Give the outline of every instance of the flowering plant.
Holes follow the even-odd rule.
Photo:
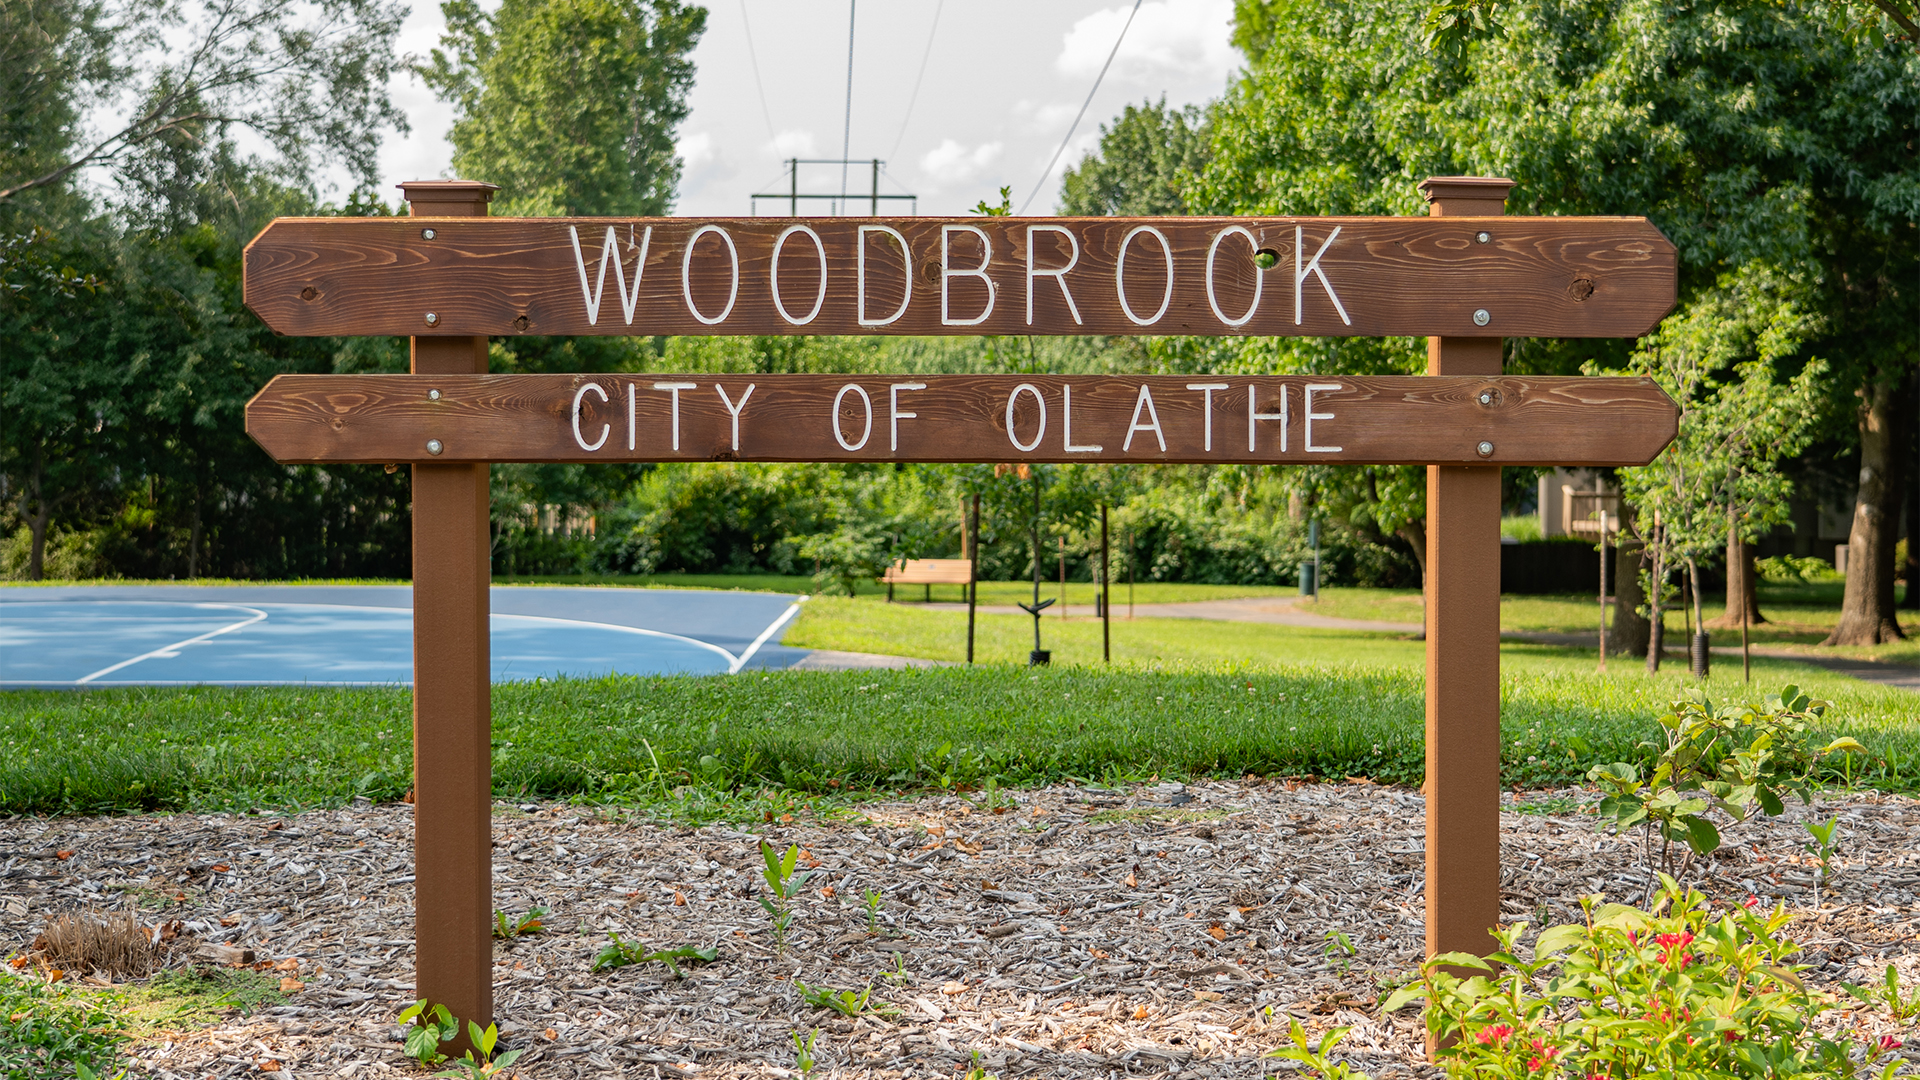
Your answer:
[[[1426,1026],[1439,1045],[1438,1060],[1450,1076],[1611,1080],[1648,1076],[1751,1077],[1855,1077],[1861,1064],[1874,1069],[1899,1043],[1865,1045],[1856,1059],[1851,1043],[1824,1037],[1813,1026],[1820,1014],[1839,1007],[1834,996],[1808,989],[1789,960],[1799,947],[1782,934],[1789,919],[1782,906],[1765,913],[1755,904],[1715,913],[1702,895],[1661,875],[1662,893],[1649,912],[1585,897],[1586,923],[1547,928],[1535,939],[1531,959],[1522,958],[1523,923],[1493,932],[1500,949],[1484,958],[1465,953],[1440,954],[1422,966],[1422,979],[1388,997],[1384,1012],[1424,1000]],[[1876,1074],[1891,1079],[1900,1061],[1896,1056]]]

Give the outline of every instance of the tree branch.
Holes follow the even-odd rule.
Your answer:
[[[1904,31],[1910,41],[1920,46],[1920,26],[1896,5],[1893,0],[1872,0],[1873,5],[1880,9]]]

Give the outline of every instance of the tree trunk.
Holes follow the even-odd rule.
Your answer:
[[[34,509],[28,519],[31,535],[27,573],[28,580],[36,581],[43,580],[45,547],[50,516],[49,506],[43,489],[44,471],[44,449],[36,444],[33,462],[27,481],[29,498]]]
[[[1729,628],[1742,626],[1743,612],[1747,624],[1756,625],[1768,622],[1758,607],[1756,560],[1755,547],[1741,538],[1736,528],[1730,527],[1726,549],[1726,604],[1723,616],[1710,626]]]
[[[1866,385],[1860,416],[1860,471],[1856,504],[1849,537],[1848,568],[1840,620],[1822,645],[1874,645],[1903,639],[1894,604],[1894,550],[1903,460],[1894,428],[1896,395],[1901,381],[1885,376]]]
[[[193,515],[190,529],[187,574],[189,580],[196,579],[199,575],[199,556],[203,533],[203,522],[201,496],[196,492],[193,505]]]
[[[1639,574],[1642,567],[1642,545],[1622,535],[1614,548],[1615,557],[1612,577],[1614,588],[1613,616],[1608,630],[1607,647],[1609,655],[1623,657],[1646,653],[1650,624],[1637,610],[1644,600]]]
[[[1916,471],[1908,473],[1900,488],[1904,510],[1907,553],[1902,573],[1905,583],[1905,593],[1900,606],[1907,610],[1920,610],[1920,489],[1920,439],[1920,376],[1911,377],[1915,393],[1907,396],[1912,405],[1911,411],[1899,410],[1905,412],[1906,445],[1901,459]]]
[[[1424,518],[1416,518],[1405,523],[1396,530],[1396,535],[1404,541],[1412,548],[1420,571],[1422,585],[1424,588],[1426,572],[1427,540]]]
[[[1646,656],[1646,670],[1650,675],[1658,672],[1664,646],[1664,619],[1663,600],[1664,584],[1667,568],[1659,550],[1658,544],[1661,527],[1656,520],[1654,527],[1655,537],[1655,550],[1647,600],[1649,611],[1649,632]]]

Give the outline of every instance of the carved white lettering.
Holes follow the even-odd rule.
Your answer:
[[[1319,446],[1314,443],[1313,421],[1317,420],[1334,420],[1334,413],[1317,413],[1313,411],[1314,402],[1313,398],[1315,391],[1338,390],[1345,388],[1340,384],[1308,384],[1304,389],[1304,402],[1303,409],[1305,417],[1304,434],[1304,450],[1308,452],[1341,452],[1342,446]]]
[[[1280,453],[1287,453],[1288,439],[1288,385],[1281,383],[1280,411],[1276,413],[1262,413],[1257,411],[1258,387],[1249,383],[1248,392],[1248,449],[1250,453],[1256,451],[1256,422],[1278,420],[1281,425],[1281,438]]]
[[[876,225],[860,225],[857,230],[856,285],[856,315],[858,324],[864,326],[883,326],[896,321],[904,315],[910,303],[912,287],[912,262],[911,251],[903,235],[891,227]],[[882,233],[893,238],[900,246],[905,271],[903,275],[904,286],[902,299],[896,311],[884,319],[868,319],[866,312],[866,282],[867,238],[869,233]]]
[[[1203,450],[1211,452],[1212,420],[1212,395],[1215,390],[1228,390],[1228,384],[1186,384],[1187,390],[1203,391],[1204,415],[1204,425]]]
[[[603,424],[603,429],[596,441],[590,444],[584,439],[580,424],[583,398],[590,391],[596,393],[603,402],[610,400],[604,388],[595,383],[589,382],[583,384],[577,389],[572,402],[572,432],[577,444],[585,451],[591,452],[596,451],[607,441],[611,428],[611,424]]]
[[[740,417],[757,384],[749,384],[737,405],[732,400],[722,386],[716,383],[716,389],[731,417],[731,449],[737,452],[740,448]]]
[[[823,307],[827,289],[828,264],[821,238],[811,227],[804,225],[793,225],[779,233],[772,250],[770,271],[772,297],[778,313],[789,325],[805,325],[816,319]],[[787,240],[796,233],[804,234],[814,242],[818,256],[819,282],[815,303],[805,318],[795,318],[784,305],[779,286],[779,268],[783,247]]]
[[[898,433],[898,420],[917,418],[917,413],[899,411],[899,395],[902,390],[915,391],[927,389],[925,383],[910,382],[890,385],[889,392],[890,414],[890,451],[897,452],[899,448]]]
[[[617,292],[621,301],[626,325],[632,325],[648,249],[650,245],[651,226],[646,227],[636,252],[634,273],[631,292],[627,289],[624,269],[619,256],[619,245],[614,227],[610,225],[606,230],[597,278],[590,290],[577,228],[568,226],[576,258],[576,265],[590,325],[597,325],[597,318],[604,291],[604,281],[609,261],[613,266],[616,277]],[[633,248],[632,226],[629,226],[628,247]]]
[[[1026,257],[1027,264],[1026,279],[1026,323],[1031,326],[1034,320],[1034,281],[1038,276],[1051,276],[1056,280],[1076,324],[1084,324],[1067,284],[1065,275],[1077,266],[1080,250],[1076,235],[1066,227],[1057,225],[1036,225],[1029,227],[1027,234]],[[1042,269],[1037,268],[1034,244],[1034,233],[1043,231],[1052,232],[1065,237],[1069,245],[1071,254],[1068,262],[1062,267]]]
[[[870,437],[873,424],[873,415],[871,399],[865,390],[857,384],[847,384],[841,388],[834,398],[831,422],[836,440],[843,449],[849,451],[856,451],[864,447]],[[842,429],[840,419],[840,410],[845,397],[850,393],[857,394],[862,401],[865,412],[865,425],[857,442],[849,442]]]
[[[1340,226],[1335,227],[1310,261],[1302,265],[1304,239],[1302,227],[1296,225],[1295,253],[1296,257],[1295,282],[1295,325],[1301,325],[1303,318],[1303,282],[1309,274],[1316,275],[1346,325],[1351,325],[1351,320],[1320,265],[1321,259],[1341,230]]]
[[[1164,435],[1149,388],[1142,384],[1123,447],[1123,452],[1130,452],[1131,441],[1135,433],[1141,431],[1150,431],[1154,433],[1161,451],[1165,453],[1166,447]],[[1152,421],[1147,424],[1140,424],[1140,418],[1143,408]]]
[[[689,382],[670,383],[666,382],[655,382],[651,388],[671,392],[671,448],[677,452],[680,447],[680,391],[695,389],[697,384]]]
[[[1142,225],[1131,229],[1123,239],[1116,262],[1115,282],[1117,295],[1123,311],[1131,321],[1138,325],[1151,325],[1158,322],[1166,313],[1170,305],[1174,282],[1174,263],[1170,243],[1164,234],[1154,227]],[[1126,294],[1124,279],[1127,255],[1133,239],[1142,233],[1149,234],[1157,240],[1162,250],[1166,268],[1166,284],[1161,305],[1151,317],[1141,318],[1133,309]]]
[[[1236,234],[1245,237],[1251,248],[1257,254],[1259,242],[1246,227],[1236,225],[1228,228],[1215,235],[1209,246],[1206,264],[1205,283],[1207,297],[1212,312],[1223,324],[1233,327],[1239,327],[1251,320],[1258,311],[1264,283],[1264,274],[1255,263],[1254,269],[1256,286],[1253,299],[1246,313],[1237,319],[1229,318],[1221,309],[1216,298],[1214,286],[1214,267],[1218,248],[1226,237]]]
[[[1039,445],[1044,435],[1047,423],[1047,409],[1041,391],[1032,384],[1023,383],[1015,387],[1009,396],[1005,412],[1006,430],[1012,446],[1023,452],[1029,452]],[[1031,393],[1039,409],[1039,424],[1030,443],[1022,443],[1015,432],[1015,408],[1017,400],[1022,393]]]
[[[976,325],[984,321],[991,315],[996,297],[996,286],[986,272],[992,256],[991,243],[984,231],[974,226],[966,225],[942,225],[941,237],[941,320],[943,325],[959,326]],[[950,318],[949,283],[953,277],[977,277],[985,284],[987,292],[986,306],[977,317],[964,319]],[[950,265],[950,238],[954,232],[967,232],[977,236],[982,246],[981,264],[973,268],[954,269]]]
[[[632,451],[636,450],[637,427],[637,410],[636,405],[637,383],[627,382],[627,450]]]
[[[697,229],[688,240],[683,255],[682,278],[684,299],[689,312],[700,322],[707,325],[713,325],[724,321],[730,314],[737,298],[740,281],[740,269],[738,251],[729,233],[722,226],[708,224]],[[710,232],[718,235],[725,243],[730,257],[731,271],[729,295],[725,306],[718,316],[710,318],[700,312],[691,294],[690,271],[691,263],[697,244],[702,237]]]
[[[1071,403],[1071,384],[1063,385],[1063,444],[1065,452],[1099,452],[1103,449],[1101,445],[1075,445],[1072,438],[1071,427],[1072,408]]]

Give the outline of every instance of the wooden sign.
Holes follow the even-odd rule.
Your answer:
[[[782,461],[1431,464],[1440,465],[1627,465],[1648,463],[1675,436],[1678,410],[1656,383],[1640,378],[1545,377],[890,375],[279,375],[247,406],[247,430],[277,461],[318,463]]]
[[[914,334],[1632,337],[1647,333],[1675,303],[1676,248],[1643,217],[1380,217],[535,219],[415,218],[277,219],[255,238],[245,253],[245,302],[277,332],[290,335],[671,335]]]

